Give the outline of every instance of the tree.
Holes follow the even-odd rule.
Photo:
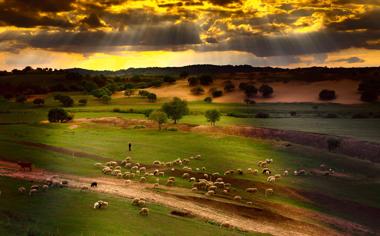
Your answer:
[[[245,90],[248,85],[249,84],[245,82],[241,82],[239,85],[239,89],[243,91]]]
[[[213,83],[213,78],[209,75],[203,75],[199,77],[199,80],[200,84],[205,86],[209,85]]]
[[[231,92],[235,89],[235,85],[231,82],[233,81],[227,81],[224,86],[224,91],[227,92]]]
[[[259,88],[259,92],[261,93],[263,97],[267,97],[266,98],[271,96],[272,95],[274,91],[272,87],[268,85],[265,84],[263,85]]]
[[[250,85],[245,86],[244,92],[245,94],[248,98],[251,97],[255,96],[256,95],[258,91],[256,87],[254,85],[248,84]]]
[[[125,89],[124,94],[125,96],[129,97],[133,95],[134,94],[134,90],[132,89]]]
[[[204,93],[205,92],[203,88],[201,86],[197,86],[191,89],[191,93],[195,95],[200,95]]]
[[[16,102],[21,103],[25,103],[27,99],[28,98],[24,95],[18,95],[16,98]]]
[[[138,95],[139,93],[139,96],[143,97],[147,97],[150,93],[148,91],[144,90],[139,90]]]
[[[37,98],[33,100],[33,104],[40,106],[43,106],[45,102],[45,100],[41,98]]]
[[[221,114],[218,110],[214,109],[210,110],[208,110],[205,112],[205,116],[207,120],[207,121],[211,123],[211,126],[215,126],[215,123],[220,120]]]
[[[164,76],[163,81],[167,83],[175,83],[176,81],[176,79],[174,77],[170,76]]]
[[[49,122],[55,123],[59,122],[61,123],[69,121],[73,119],[73,115],[71,114],[70,114],[62,108],[54,108],[50,110],[49,109],[48,118]]]
[[[154,121],[157,122],[158,126],[158,129],[161,130],[161,128],[162,124],[166,123],[168,118],[167,114],[164,112],[157,110],[152,112],[151,112],[149,116],[149,119]]]
[[[213,90],[211,94],[213,96],[211,97],[215,97],[214,98],[223,96],[223,91],[219,90],[215,89],[217,90]]]
[[[147,96],[148,100],[151,102],[155,102],[157,99],[157,95],[153,93],[149,93]]]
[[[186,101],[181,99],[177,97],[174,97],[173,100],[167,103],[164,103],[162,106],[162,110],[166,113],[168,117],[174,121],[174,124],[176,124],[177,120],[180,120],[183,116],[188,114],[189,112],[188,106]]]
[[[102,102],[106,104],[107,104],[111,101],[111,97],[108,95],[103,95],[101,98]]]
[[[336,94],[334,90],[323,89],[319,94],[319,99],[322,100],[329,101],[327,100],[332,100],[336,99]]]
[[[374,102],[378,99],[378,95],[377,91],[376,91],[373,89],[367,89],[363,91],[361,95],[361,100],[367,102]]]
[[[80,105],[85,106],[86,106],[88,101],[86,100],[88,99],[81,99],[78,101]]]
[[[60,95],[59,100],[64,107],[72,107],[74,105],[74,101],[71,97],[64,95],[62,96],[61,97]]]
[[[199,78],[197,77],[190,77],[188,80],[189,87],[190,86],[194,86],[199,85]]]
[[[207,97],[203,100],[207,103],[212,103],[212,97]]]

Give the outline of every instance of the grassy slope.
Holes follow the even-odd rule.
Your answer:
[[[130,200],[103,194],[67,189],[50,189],[46,192],[40,192],[36,196],[31,197],[17,193],[17,186],[28,186],[32,183],[1,177],[0,178],[2,194],[0,201],[0,235],[81,235],[85,236],[90,235],[194,235],[256,235],[231,230],[227,230],[220,227],[197,219],[176,217],[170,215],[170,209],[157,205],[149,204],[151,214],[147,217],[138,215],[139,208],[132,206]],[[104,210],[94,210],[92,207],[94,202],[101,199],[109,202],[109,207]]]

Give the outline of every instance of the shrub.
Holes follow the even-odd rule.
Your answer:
[[[329,90],[326,89],[322,90],[319,94],[319,99],[322,100],[329,101],[327,100],[332,100],[336,99],[336,95],[334,90]]]
[[[214,92],[213,90],[211,94],[213,98],[219,97],[223,96],[223,91],[219,90],[214,90]]]
[[[221,114],[218,110],[214,109],[210,110],[208,110],[205,112],[205,116],[207,120],[207,121],[211,123],[211,126],[215,126],[216,121],[219,121],[221,116]]]
[[[272,95],[274,91],[272,87],[268,85],[265,84],[263,85],[259,88],[259,92],[263,95],[262,96],[266,98],[271,96]]]
[[[149,115],[149,119],[154,121],[157,122],[158,126],[158,129],[161,130],[161,128],[162,124],[166,123],[168,118],[165,112],[164,112],[157,110],[150,113],[152,114]]]
[[[235,89],[235,85],[231,82],[233,81],[227,81],[225,85],[224,86],[224,91],[227,92],[231,92]]]
[[[253,96],[257,95],[258,90],[257,89],[254,85],[253,85],[250,84],[246,86],[244,90],[245,95],[249,98],[249,97],[253,97]]]
[[[204,93],[205,91],[201,86],[197,86],[191,89],[191,93],[195,95],[200,95]]]
[[[81,99],[77,102],[81,105],[84,106],[86,106],[88,101],[86,100],[88,99]]]
[[[209,85],[213,83],[213,78],[209,75],[203,75],[199,77],[199,81],[201,85],[205,85],[205,86]]]
[[[206,97],[204,100],[204,102],[208,103],[212,103],[212,99],[213,101],[212,97]]]
[[[68,112],[61,108],[54,108],[50,110],[49,109],[48,118],[49,122],[55,123],[57,122],[61,122],[61,123],[69,121],[73,119],[73,115],[68,113]]]
[[[335,138],[330,138],[326,140],[328,141],[327,142],[328,150],[331,152],[337,149],[340,145],[340,140]]]
[[[376,90],[372,89],[366,89],[368,90],[364,90],[361,95],[361,100],[367,102],[373,102],[377,101],[378,97],[378,94]]]
[[[256,118],[269,118],[270,116],[268,113],[260,112],[256,114],[255,117]]]
[[[147,97],[150,102],[154,102],[158,99],[157,98],[156,94],[152,93],[149,93],[147,96]]]
[[[58,100],[61,102],[62,106],[67,107],[72,107],[74,105],[74,101],[71,97],[64,95],[62,96],[60,96]]]
[[[40,106],[44,105],[45,104],[45,100],[41,98],[37,98],[33,100],[33,104]]]
[[[245,82],[241,82],[239,85],[239,89],[243,91],[245,90],[248,85],[249,84]]]
[[[139,90],[138,95],[142,97],[146,97],[151,93],[146,90]]]
[[[164,76],[163,81],[167,83],[175,83],[176,81],[176,79],[174,77],[170,76]]]
[[[107,104],[111,101],[111,97],[108,95],[104,95],[100,98],[103,103]]]
[[[194,86],[199,85],[200,82],[198,77],[190,77],[188,80],[189,87],[190,86]]]
[[[25,103],[27,99],[28,98],[24,95],[18,95],[16,98],[16,102],[21,103]]]

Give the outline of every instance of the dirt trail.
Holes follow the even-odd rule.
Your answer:
[[[60,181],[67,180],[70,188],[81,188],[96,180],[100,187],[90,190],[129,198],[141,197],[151,202],[174,208],[191,212],[194,216],[219,223],[227,223],[232,226],[243,230],[267,233],[274,235],[339,235],[341,233],[321,225],[328,225],[334,222],[335,226],[348,232],[355,232],[368,233],[364,227],[336,218],[303,209],[287,206],[282,215],[282,210],[277,206],[273,209],[263,206],[256,205],[255,207],[246,206],[238,203],[234,203],[228,200],[216,197],[210,199],[194,193],[187,189],[173,187],[159,186],[165,191],[160,193],[153,190],[152,184],[144,184],[133,182],[127,185],[123,180],[104,177],[96,178],[89,178],[63,174],[59,174],[37,169],[32,172],[27,172],[19,171],[16,164],[8,162],[0,161],[0,175],[27,180],[42,181],[49,178],[53,178]]]

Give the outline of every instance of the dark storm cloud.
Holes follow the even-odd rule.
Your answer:
[[[199,30],[194,24],[188,23],[182,23],[176,25],[148,26],[143,29],[138,27],[129,29],[127,31],[107,32],[100,31],[64,32],[53,32],[55,33],[42,32],[35,34],[25,33],[21,35],[15,32],[11,33],[4,33],[0,34],[0,41],[18,41],[14,45],[20,47],[20,44],[35,48],[46,49],[60,51],[75,52],[90,53],[100,51],[109,51],[118,48],[116,47],[131,46],[139,47],[142,49],[146,47],[151,47],[157,49],[169,49],[185,45],[199,44],[201,41],[199,37]]]
[[[210,2],[215,5],[218,5],[223,6],[228,5],[234,3],[239,3],[242,1],[238,0],[207,0]]]
[[[358,57],[349,57],[351,58],[347,58],[339,59],[331,61],[332,62],[345,62],[350,64],[357,63],[362,63],[366,61]]]
[[[334,28],[337,30],[357,30],[361,29],[372,30],[380,30],[380,9],[375,9],[377,10],[370,11],[359,17],[351,19],[348,19],[342,22],[330,24],[329,27]]]
[[[81,22],[85,24],[87,26],[91,28],[95,28],[102,27],[103,25],[103,24],[100,19],[97,15],[93,13],[94,14],[90,14],[87,18],[86,16]]]
[[[73,0],[21,0],[5,0],[4,2],[0,3],[0,7],[3,9],[14,9],[18,10],[23,9],[28,11],[39,12],[59,12],[68,11],[73,9],[72,3],[76,2]]]
[[[250,52],[259,57],[281,56],[290,55],[300,55],[332,52],[350,48],[352,47],[363,48],[375,48],[380,46],[378,45],[370,45],[366,42],[370,40],[375,40],[380,38],[380,32],[369,34],[365,32],[345,32],[323,31],[305,34],[296,34],[284,36],[267,36],[259,35],[234,37],[227,41],[216,45],[210,45],[200,48],[200,50],[206,50],[210,51],[215,50],[232,50]]]

